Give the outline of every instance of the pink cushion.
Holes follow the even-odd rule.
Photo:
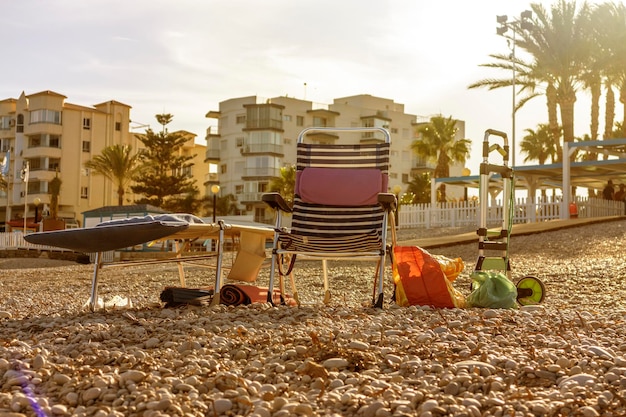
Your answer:
[[[323,205],[348,206],[372,205],[377,203],[377,195],[387,189],[387,176],[377,169],[361,169],[349,168],[345,169],[331,168],[307,168],[297,173],[296,186],[296,192],[304,202]]]

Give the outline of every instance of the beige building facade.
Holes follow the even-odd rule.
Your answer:
[[[48,213],[50,202],[49,183],[57,175],[61,180],[59,203],[59,216],[70,222],[82,219],[82,212],[109,205],[117,205],[117,194],[112,182],[99,175],[93,175],[83,164],[100,153],[105,147],[117,144],[129,145],[137,151],[142,145],[130,128],[130,106],[113,100],[90,106],[79,105],[67,102],[67,96],[51,91],[43,91],[33,94],[22,93],[17,99],[10,98],[0,101],[0,160],[8,154],[10,161],[8,172],[4,177],[7,182],[7,190],[0,192],[0,223],[4,224],[8,221],[34,217],[36,208],[40,215]],[[190,137],[184,151],[197,155],[193,175],[201,189],[208,169],[204,162],[205,146],[194,144],[195,134],[183,132]],[[29,170],[28,182],[22,181],[21,172],[28,163]],[[125,204],[132,204],[135,198],[128,189]]]
[[[406,113],[403,105],[392,100],[368,95],[358,95],[334,99],[333,104],[319,105],[309,101],[286,97],[277,97],[263,100],[253,96],[229,99],[219,103],[219,110],[207,112],[206,117],[212,120],[206,136],[207,141],[206,160],[213,168],[204,184],[207,191],[214,184],[220,185],[220,195],[232,194],[236,197],[239,214],[253,214],[255,221],[268,222],[272,214],[261,200],[262,194],[268,191],[270,182],[280,175],[280,168],[295,163],[297,137],[303,129],[309,127],[382,127],[388,130],[391,136],[391,160],[389,191],[404,193],[414,174],[430,170],[434,167],[414,154],[411,149],[411,143],[417,138],[416,127],[430,119]],[[342,143],[340,135],[315,135],[312,141]],[[460,198],[464,194],[461,187],[448,187],[447,191],[449,198]],[[363,142],[384,140],[382,135],[366,133],[359,141]],[[457,121],[457,139],[465,138],[465,122]],[[451,176],[461,175],[463,166],[453,166],[451,170]]]

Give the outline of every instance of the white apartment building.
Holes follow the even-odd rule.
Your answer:
[[[406,191],[407,185],[415,174],[431,170],[433,167],[415,155],[410,144],[417,138],[416,127],[430,119],[405,113],[403,104],[396,103],[392,100],[368,95],[357,95],[334,99],[332,104],[320,106],[309,101],[286,97],[278,97],[262,100],[254,96],[229,99],[219,103],[219,111],[208,111],[206,117],[214,120],[207,131],[206,161],[217,168],[205,180],[206,194],[210,195],[210,186],[217,183],[220,187],[220,195],[234,194],[241,214],[253,214],[256,221],[265,222],[270,221],[272,214],[261,200],[261,195],[266,192],[272,179],[279,176],[280,168],[295,163],[297,136],[306,127],[385,127],[391,134],[391,161],[389,189]],[[311,141],[342,143],[340,135],[313,135]],[[463,194],[463,188],[450,186],[446,191],[450,198],[460,198]],[[381,141],[384,137],[376,133],[364,133],[361,142]],[[465,123],[457,120],[457,139],[465,138]],[[463,166],[452,166],[451,176],[461,175]]]
[[[35,217],[35,202],[41,202],[37,207],[39,214],[48,212],[50,202],[49,183],[57,174],[62,181],[59,199],[59,217],[80,220],[82,212],[110,205],[117,205],[117,194],[114,184],[100,175],[93,175],[84,167],[84,163],[100,153],[105,147],[116,144],[130,145],[134,151],[143,146],[130,129],[130,106],[113,100],[90,106],[69,103],[66,96],[52,91],[43,91],[33,94],[21,94],[18,99],[9,98],[0,101],[0,160],[10,152],[10,169],[6,178],[9,189],[0,192],[0,222]],[[208,167],[204,162],[205,146],[194,144],[195,133],[182,132],[190,137],[184,152],[197,155],[193,175],[200,187],[205,180]],[[26,184],[19,174],[27,161],[30,169],[29,179]],[[135,197],[128,189],[125,204],[133,204]]]

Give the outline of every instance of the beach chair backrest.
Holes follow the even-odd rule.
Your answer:
[[[378,232],[382,229],[383,210],[377,201],[377,195],[388,190],[389,150],[390,144],[386,142],[348,145],[316,144],[297,143],[296,181],[292,223],[292,233],[308,236],[333,237]]]

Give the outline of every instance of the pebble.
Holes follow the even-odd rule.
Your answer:
[[[165,309],[158,302],[158,294],[166,285],[177,285],[177,266],[136,266],[102,270],[101,295],[106,301],[117,295],[134,298],[131,308],[92,312],[83,309],[87,293],[79,291],[93,272],[89,264],[40,269],[17,269],[12,276],[2,277],[3,299],[0,304],[0,417],[31,416],[33,397],[46,415],[83,417],[241,415],[260,417],[322,416],[391,417],[574,415],[586,417],[622,415],[626,388],[626,336],[622,330],[626,317],[619,300],[626,272],[620,261],[626,248],[626,220],[595,224],[590,228],[565,229],[545,235],[512,236],[513,275],[535,275],[545,281],[547,292],[544,304],[513,309],[437,309],[419,306],[400,308],[386,305],[382,311],[360,305],[371,296],[371,273],[359,262],[328,263],[332,294],[329,305],[274,306],[263,304],[244,307],[208,306]],[[320,295],[322,270],[318,263],[305,261],[304,272],[295,274],[301,300],[316,300]],[[475,244],[434,249],[435,254],[463,257],[467,268],[453,284],[466,295],[476,252]],[[186,278],[189,287],[209,286],[205,268],[189,268]],[[27,291],[24,284],[37,281],[37,298]],[[387,284],[386,304],[391,286]]]

